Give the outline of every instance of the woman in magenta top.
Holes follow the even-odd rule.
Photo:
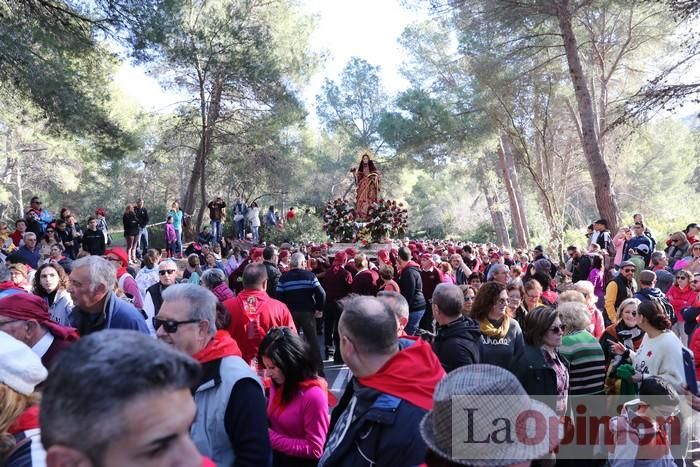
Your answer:
[[[329,425],[328,392],[326,381],[317,374],[318,370],[310,347],[290,329],[285,327],[271,328],[260,345],[258,360],[262,362],[271,381],[270,394],[268,405],[269,434],[273,453],[273,467],[299,467],[316,466],[323,452]]]

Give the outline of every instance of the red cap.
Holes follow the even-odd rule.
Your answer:
[[[387,250],[382,249],[377,252],[377,257],[384,262],[387,263],[389,262],[389,251]]]
[[[251,253],[251,257],[255,260],[256,259],[262,258],[264,249],[262,248],[253,248]]]
[[[352,247],[348,247],[345,251],[348,257],[353,258],[356,256],[356,252]]]

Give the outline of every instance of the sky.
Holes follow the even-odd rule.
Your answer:
[[[407,56],[397,41],[404,28],[415,20],[423,19],[420,13],[403,8],[398,0],[300,0],[302,11],[317,16],[317,27],[311,38],[311,46],[314,50],[326,52],[326,60],[303,91],[302,96],[312,119],[315,123],[315,100],[325,79],[337,80],[343,68],[352,56],[362,57],[372,64],[380,67],[380,74],[383,84],[390,94],[406,89],[408,82],[400,75],[400,66]],[[159,112],[165,112],[172,109],[178,97],[162,90],[156,80],[143,68],[124,63],[118,71],[115,81],[125,94],[141,103],[147,109]]]

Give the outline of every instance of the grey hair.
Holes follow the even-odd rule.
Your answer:
[[[592,305],[596,303],[597,299],[594,292],[595,289],[593,283],[587,280],[582,280],[574,283],[574,289],[584,295],[584,297],[589,305]]]
[[[586,305],[580,302],[571,301],[571,302],[560,303],[557,307],[557,311],[562,322],[566,326],[567,332],[576,331],[587,330],[591,323],[590,314]]]
[[[6,282],[11,280],[11,275],[9,270],[6,264],[1,264],[0,267],[0,282]]]
[[[201,279],[201,284],[210,289],[212,289],[224,282],[226,278],[224,272],[217,268],[210,268],[203,272]]]
[[[493,280],[493,276],[498,272],[502,270],[507,272],[509,269],[507,265],[501,263],[497,263],[495,264],[494,264],[489,268],[486,280],[489,281]]]
[[[377,298],[384,304],[386,308],[394,314],[399,321],[401,318],[408,319],[409,315],[409,306],[407,300],[400,293],[392,291],[381,291],[377,293]]]
[[[88,268],[91,285],[93,291],[101,284],[105,286],[107,291],[111,291],[117,281],[116,274],[116,270],[110,262],[99,256],[95,256],[91,255],[78,259],[73,262],[72,269],[74,271],[83,267]]]
[[[656,251],[652,253],[651,257],[652,265],[657,266],[663,258],[667,257],[666,256],[665,252],[661,251]]]
[[[201,373],[199,364],[190,357],[159,341],[136,331],[109,329],[82,338],[64,351],[53,366],[44,387],[41,402],[41,442],[47,449],[55,445],[63,445],[77,450],[87,456],[94,465],[101,465],[108,447],[124,430],[123,413],[130,403],[139,397],[148,394],[158,394],[165,390],[175,391],[189,389],[199,381]]]
[[[196,284],[185,283],[172,285],[162,292],[163,302],[168,301],[172,302],[179,301],[186,301],[190,307],[190,312],[189,319],[197,319],[201,321],[207,321],[209,324],[208,334],[212,336],[216,333],[216,309],[218,301],[217,297],[210,291]]]
[[[178,270],[178,267],[176,262],[170,259],[166,259],[166,260],[161,261],[158,266],[160,271],[161,267],[162,266],[168,265],[173,269]]]
[[[290,259],[290,267],[293,268],[297,268],[301,267],[301,266],[306,259],[303,253],[299,252],[297,252],[292,255]]]
[[[464,305],[464,295],[461,289],[456,285],[444,283],[440,283],[436,287],[433,293],[432,299],[432,303],[437,306],[441,313],[449,317],[456,317],[460,316]]]
[[[26,232],[23,234],[23,238],[25,241],[29,238],[33,238],[36,239],[37,237],[35,233],[33,232]]]

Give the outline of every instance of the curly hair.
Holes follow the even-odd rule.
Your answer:
[[[62,266],[57,263],[45,263],[39,267],[34,276],[32,287],[34,294],[43,298],[47,297],[51,292],[46,291],[42,285],[40,277],[43,270],[48,268],[52,268],[57,272],[59,279],[57,290],[65,290],[68,288],[70,281],[68,276]]]
[[[500,283],[491,281],[493,282],[487,282],[480,287],[473,303],[472,308],[472,316],[477,320],[482,320],[487,318],[489,312],[496,303],[502,291],[506,290],[506,286]]]

